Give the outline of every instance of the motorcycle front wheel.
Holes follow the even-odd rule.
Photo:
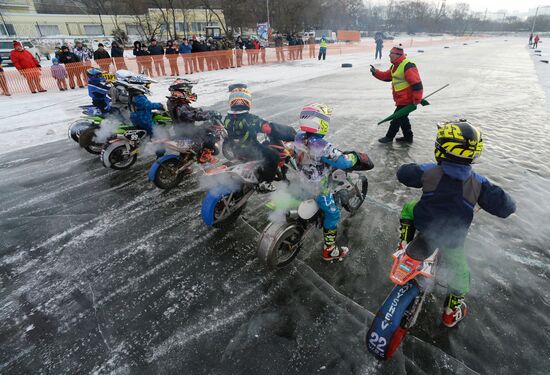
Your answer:
[[[171,189],[176,187],[182,182],[184,175],[187,171],[179,172],[178,174],[178,170],[180,167],[181,160],[175,158],[173,159],[166,160],[160,164],[156,172],[153,182],[158,188],[165,189]]]
[[[217,194],[210,192],[208,192],[202,203],[201,213],[204,223],[210,226],[221,229],[234,223],[240,215],[247,203],[241,201],[249,196],[241,190],[223,194]]]
[[[110,168],[117,170],[121,170],[130,168],[137,160],[137,153],[133,152],[136,150],[132,147],[128,148],[126,144],[121,142],[115,142],[107,145],[101,152],[101,159],[105,167]]]
[[[277,222],[271,222],[262,233],[259,242],[257,253],[260,261],[269,269],[275,269],[284,267],[294,260],[301,249],[301,243],[304,233],[304,228],[297,223]]]
[[[366,197],[368,190],[368,180],[366,176],[361,176],[356,184],[357,190],[354,190],[353,193],[347,202],[343,204],[344,209],[345,209],[353,215],[357,212],[363,203]]]

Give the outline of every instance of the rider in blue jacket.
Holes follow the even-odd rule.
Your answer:
[[[153,120],[153,110],[163,110],[165,106],[161,103],[150,102],[146,95],[151,93],[145,84],[136,84],[136,82],[130,81],[131,85],[128,85],[128,90],[130,98],[130,106],[131,110],[130,119],[133,124],[138,127],[147,131],[148,135],[152,137],[153,135],[153,128],[155,124]],[[139,79],[139,77],[134,77],[134,79]]]
[[[104,72],[102,70],[95,68],[91,68],[87,70],[88,82],[88,93],[92,100],[92,104],[96,107],[101,110],[102,113],[108,113],[111,109],[111,99],[109,95],[109,92],[111,88],[107,83],[107,80],[103,77]]]
[[[440,249],[443,261],[447,270],[449,294],[445,302],[443,317],[443,324],[452,328],[466,316],[467,308],[464,298],[470,287],[470,274],[464,251],[464,243],[474,215],[474,208],[476,204],[489,213],[504,219],[516,211],[515,201],[500,187],[491,183],[488,179],[474,172],[470,164],[480,156],[483,149],[483,142],[480,131],[464,120],[459,121],[446,123],[439,127],[435,145],[435,156],[438,163],[414,164],[416,163],[402,165],[397,172],[397,179],[406,186],[424,189],[420,201],[407,203],[402,212],[402,238],[408,243],[412,240],[407,249],[407,254],[415,259],[423,260],[430,256],[436,248]],[[403,229],[404,224],[410,226],[414,224],[408,231]],[[413,240],[415,229],[420,233]]]
[[[350,169],[359,161],[355,153],[344,154],[323,137],[328,133],[332,109],[325,104],[312,104],[302,108],[299,125],[301,131],[296,135],[294,144],[295,155],[301,178],[305,183],[304,189],[312,188],[312,192],[317,196],[316,201],[319,207],[323,211],[324,245],[322,257],[325,261],[341,260],[349,254],[349,249],[345,247],[340,247],[336,245],[337,226],[340,220],[340,210],[335,201],[331,188],[330,176],[333,169]],[[369,169],[373,167],[371,163]]]

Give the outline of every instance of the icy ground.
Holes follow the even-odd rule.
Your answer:
[[[225,108],[227,74],[243,74],[234,80],[248,82],[253,90],[255,112],[276,122],[294,124],[301,107],[310,102],[327,102],[335,108],[329,139],[343,149],[367,150],[376,166],[369,174],[369,198],[357,216],[342,219],[339,241],[351,247],[351,256],[339,264],[326,264],[320,259],[321,233],[314,233],[293,265],[277,272],[266,272],[254,254],[259,233],[267,223],[266,196],[254,196],[240,221],[228,231],[209,230],[200,221],[199,169],[177,189],[164,193],[145,180],[153,157],[143,157],[128,171],[105,170],[96,158],[80,150],[73,142],[65,139],[2,154],[0,166],[0,374],[76,374],[466,374],[547,374],[550,363],[550,290],[548,286],[550,271],[548,211],[550,171],[546,149],[549,142],[549,109],[537,70],[549,68],[533,59],[525,39],[497,38],[473,43],[427,48],[423,54],[409,52],[419,67],[427,93],[447,83],[452,85],[411,116],[415,138],[413,146],[377,144],[387,127],[374,124],[393,110],[390,85],[373,79],[368,71],[369,55],[322,63],[308,62],[204,74],[199,90],[216,87],[212,94],[199,91],[202,103],[222,112]],[[483,130],[486,148],[476,170],[504,188],[517,200],[518,213],[503,221],[482,211],[476,214],[466,249],[471,269],[472,290],[468,297],[470,315],[456,330],[440,327],[444,289],[439,287],[393,361],[380,363],[365,351],[364,337],[373,315],[393,286],[388,279],[391,253],[397,241],[398,213],[403,203],[421,193],[398,184],[394,173],[401,163],[432,161],[435,122],[465,116]],[[6,128],[23,127],[24,110],[15,104],[22,100],[37,107],[51,95],[63,98],[62,93],[42,96],[9,99],[21,117]],[[41,124],[56,105],[37,111]],[[285,69],[287,81],[279,85],[276,69]],[[63,139],[66,123],[51,128]],[[355,62],[352,69],[338,68],[343,60]],[[70,110],[86,98],[64,104]],[[274,86],[257,90],[261,82]],[[263,69],[273,75],[255,75]],[[165,93],[154,91],[159,100]]]

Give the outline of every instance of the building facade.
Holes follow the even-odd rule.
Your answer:
[[[111,36],[116,29],[124,30],[131,39],[144,39],[151,35],[154,30],[155,37],[164,39],[174,35],[174,24],[170,13],[169,23],[165,22],[161,11],[157,9],[149,9],[147,14],[139,15],[107,15],[79,14],[51,14],[35,13],[32,1],[18,0],[0,0],[0,37],[33,38],[64,37],[88,37]],[[218,18],[210,11],[203,9],[176,9],[175,14],[176,21],[175,25],[176,33],[179,37],[193,35],[205,35],[208,31],[220,26]],[[223,13],[219,10],[215,11],[223,22]]]

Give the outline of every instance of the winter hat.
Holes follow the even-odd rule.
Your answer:
[[[53,57],[51,60],[53,64],[58,63],[59,62],[58,58]]]
[[[98,44],[98,49],[99,47],[103,47],[105,46],[101,43]]]
[[[397,56],[401,56],[405,54],[403,49],[401,45],[401,43],[399,46],[395,46],[390,50],[390,54],[397,55]]]
[[[69,47],[65,45],[64,44],[61,48],[62,52],[63,50],[67,50],[68,52],[69,48]]]
[[[401,45],[397,46],[395,46],[391,49],[389,54],[390,60],[392,63],[400,58],[405,55],[404,51]]]
[[[18,41],[13,41],[13,47],[15,48],[19,46],[20,47],[22,47],[22,44]]]
[[[229,104],[232,112],[249,111],[251,107],[252,103],[252,95],[250,91],[246,88],[238,87],[233,89],[230,93],[229,98]]]

